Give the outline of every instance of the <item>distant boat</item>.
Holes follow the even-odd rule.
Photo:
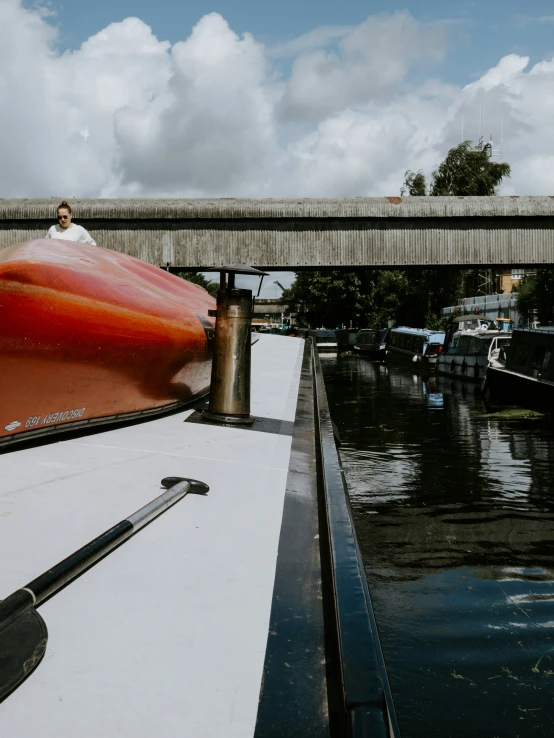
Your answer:
[[[314,339],[319,352],[336,353],[338,349],[337,338],[334,330],[323,329],[313,329],[308,331],[308,335]]]
[[[390,330],[387,342],[387,358],[404,360],[429,366],[435,364],[438,356],[442,351],[446,333],[439,331],[434,331],[427,329],[420,329],[401,326]]]
[[[202,288],[133,257],[89,245],[62,240],[42,239],[19,244],[0,251],[0,312],[2,319],[0,338],[0,446],[17,438],[41,435],[88,423],[129,418],[179,405],[207,392],[210,380],[213,321],[208,316],[208,310],[215,307],[215,300]]]
[[[349,352],[353,350],[359,333],[358,329],[337,329],[335,332],[337,343],[339,353],[345,352]]]
[[[491,397],[500,402],[549,413],[554,413],[554,326],[533,329],[517,329],[513,331],[511,343],[507,349],[505,366],[498,365],[489,365],[484,389]]]
[[[384,360],[386,355],[386,343],[388,328],[382,329],[362,329],[359,333],[354,348],[355,352],[370,359],[380,359]]]
[[[479,382],[485,379],[487,368],[490,362],[498,362],[501,352],[505,351],[511,342],[513,320],[500,318],[495,321],[488,319],[484,316],[470,315],[455,317],[447,327],[444,348],[437,358],[437,372],[443,374],[473,382]]]

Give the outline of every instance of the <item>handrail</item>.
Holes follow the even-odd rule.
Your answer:
[[[322,371],[317,348],[313,345],[312,354],[315,382],[316,415],[321,458],[322,476],[330,549],[336,623],[340,655],[340,664],[345,708],[348,716],[348,730],[350,738],[401,738],[399,730],[372,606],[352,518],[349,501],[333,431]]]

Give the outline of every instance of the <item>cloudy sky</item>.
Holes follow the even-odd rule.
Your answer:
[[[478,140],[482,108],[482,134],[499,148],[502,127],[503,159],[511,163],[514,176],[503,185],[501,194],[554,194],[554,6],[551,1],[469,0],[374,1],[286,0],[272,4],[251,0],[221,0],[209,4],[202,0],[97,0],[93,3],[53,0],[44,3],[0,0],[0,197],[232,196],[273,197],[398,195],[405,169],[432,171],[461,136]]]

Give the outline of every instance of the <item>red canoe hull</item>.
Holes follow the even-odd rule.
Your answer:
[[[0,445],[23,434],[64,429],[64,425],[158,409],[185,402],[208,391],[211,370],[209,310],[215,307],[215,302],[205,290],[137,259],[89,245],[46,239],[25,243],[0,251]]]

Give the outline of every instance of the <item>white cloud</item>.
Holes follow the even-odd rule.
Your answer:
[[[278,44],[268,49],[268,56],[275,58],[289,58],[298,56],[327,46],[331,43],[343,38],[348,35],[354,30],[354,26],[320,26],[304,34],[289,41]]]
[[[481,89],[485,135],[492,132],[498,145],[502,117],[504,158],[511,163],[514,176],[503,185],[503,192],[521,194],[554,194],[554,137],[550,136],[554,110],[554,59],[531,66],[526,57],[507,55],[475,81],[462,88],[431,78],[416,84],[412,73],[426,65],[438,65],[449,47],[446,24],[419,24],[407,12],[370,17],[359,26],[320,28],[277,48],[267,49],[250,35],[237,36],[218,13],[202,17],[186,39],[173,45],[156,38],[149,27],[137,17],[111,24],[72,52],[58,53],[53,19],[22,7],[20,0],[1,0],[0,5],[0,158],[2,162],[1,197],[68,196],[358,196],[398,194],[406,169],[433,171],[450,147],[460,142],[462,115],[465,138],[478,138]],[[293,56],[292,72],[284,76],[274,57]]]
[[[274,127],[274,92],[268,80],[268,67],[263,47],[247,34],[242,39],[233,33],[222,17],[214,13],[202,18],[186,41],[175,44],[170,53],[172,76],[164,87],[166,95],[139,108],[130,104],[118,111],[115,120],[115,130],[120,156],[121,181],[123,185],[134,183],[146,185],[146,191],[168,194],[177,191],[193,194],[199,190],[220,195],[237,190],[264,188],[264,179],[279,156]]]
[[[419,23],[406,11],[389,15],[371,16],[364,22],[351,30],[340,42],[337,50],[318,49],[299,55],[294,64],[290,78],[287,83],[282,102],[284,118],[295,117],[311,121],[320,119],[350,106],[363,104],[374,98],[381,99],[402,82],[414,65],[424,60],[441,61],[446,50],[446,36],[444,24],[426,26]]]

